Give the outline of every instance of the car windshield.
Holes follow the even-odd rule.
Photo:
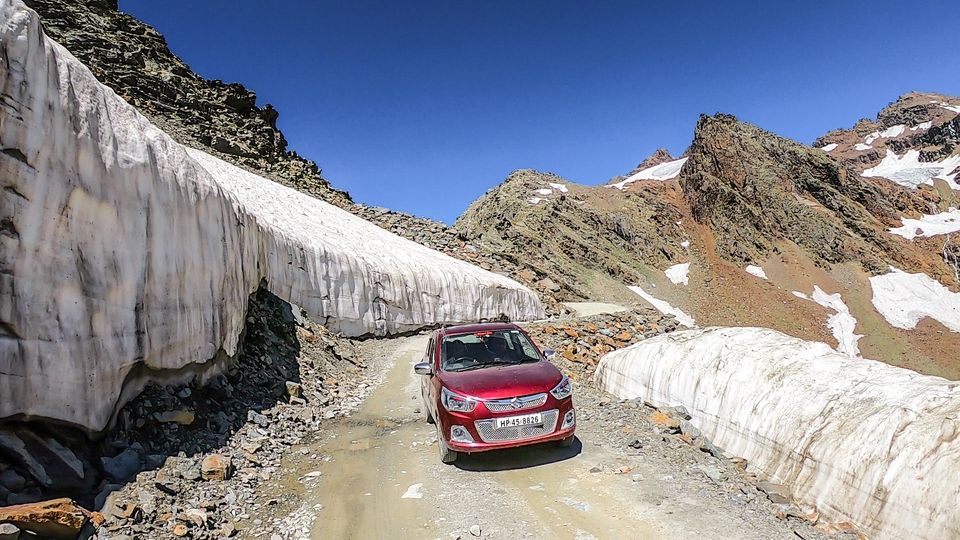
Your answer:
[[[527,337],[518,330],[492,330],[444,337],[442,344],[442,367],[444,371],[458,372],[485,368],[493,366],[512,365],[539,361],[543,358]]]

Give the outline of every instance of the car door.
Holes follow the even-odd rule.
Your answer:
[[[436,376],[421,376],[421,392],[426,409],[435,419],[436,415],[435,404],[437,403],[435,387]],[[434,374],[438,368],[435,358],[434,350],[435,350],[436,335],[434,332],[429,340],[427,346],[422,362],[430,364],[434,369]]]

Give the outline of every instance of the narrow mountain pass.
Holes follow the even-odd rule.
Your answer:
[[[497,452],[461,456],[454,465],[443,465],[438,458],[435,427],[425,421],[418,378],[411,366],[422,358],[427,336],[367,342],[366,353],[387,359],[383,380],[354,415],[332,421],[311,443],[290,450],[283,464],[283,484],[299,496],[299,507],[286,517],[282,537],[323,539],[330,538],[686,538],[697,536],[732,538],[791,538],[792,528],[769,513],[758,513],[747,498],[729,498],[719,477],[724,474],[722,466],[690,467],[678,460],[677,453],[649,447],[628,417],[636,410],[614,415],[619,406],[586,384],[580,384],[574,398],[581,416],[577,441],[570,449],[548,444]],[[817,537],[814,530],[804,527],[806,538]]]

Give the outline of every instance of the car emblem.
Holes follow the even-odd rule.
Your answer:
[[[521,401],[517,398],[513,398],[510,403],[511,403],[511,406],[515,409],[519,409],[523,406],[522,405]]]

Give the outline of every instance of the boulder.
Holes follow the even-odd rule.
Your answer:
[[[10,523],[21,529],[29,531],[46,538],[63,539],[75,539],[92,514],[67,498],[62,498],[34,503],[10,506],[0,508],[0,523]]]
[[[221,481],[226,480],[230,476],[232,464],[230,458],[217,454],[212,454],[205,457],[201,463],[201,476],[204,480],[211,481]]]
[[[129,479],[136,475],[142,468],[141,454],[132,448],[128,448],[116,456],[108,458],[106,457],[101,458],[102,465],[104,470],[110,479],[121,482]]]

